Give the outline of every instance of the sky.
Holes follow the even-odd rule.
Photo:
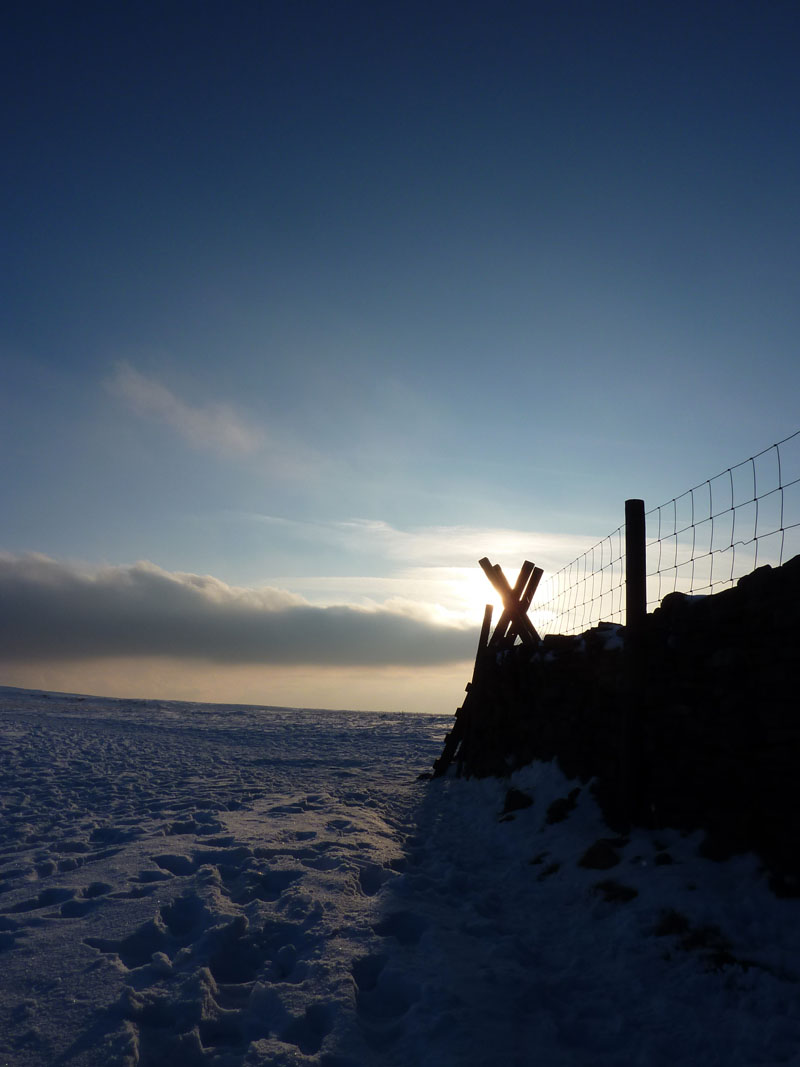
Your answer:
[[[794,3],[449,2],[195,2],[13,4],[3,13],[0,65],[3,146],[0,342],[0,683],[100,694],[286,705],[447,712],[459,705],[490,589],[476,561],[486,554],[512,577],[526,557],[551,573],[623,523],[625,498],[660,504],[799,429],[800,11]]]

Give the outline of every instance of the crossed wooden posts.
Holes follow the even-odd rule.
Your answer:
[[[512,647],[518,635],[523,644],[538,644],[540,637],[527,615],[528,610],[543,573],[542,569],[528,561],[524,561],[514,587],[510,586],[499,564],[492,565],[487,556],[479,560],[479,564],[503,600],[503,611],[487,647],[499,649]],[[484,622],[487,632],[491,624],[492,605],[486,605]],[[477,655],[481,655],[482,648],[480,646]]]
[[[472,734],[476,716],[483,701],[483,677],[492,657],[512,647],[518,638],[525,645],[538,645],[540,638],[527,613],[543,573],[542,569],[534,566],[530,561],[524,561],[515,584],[511,587],[499,564],[492,565],[487,556],[478,563],[502,599],[503,609],[493,633],[490,635],[493,608],[492,604],[486,604],[472,680],[466,687],[467,695],[461,707],[456,712],[456,723],[446,739],[442,755],[434,762],[434,777],[444,774],[458,752],[460,768]]]

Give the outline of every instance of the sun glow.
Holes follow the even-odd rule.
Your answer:
[[[485,605],[491,604],[493,608],[492,625],[496,624],[503,609],[502,599],[479,567],[471,568],[452,568],[440,579],[439,598],[444,618],[451,623],[479,628],[482,620]],[[540,632],[545,632],[552,628],[554,613],[551,607],[543,608],[536,605],[546,605],[554,594],[552,578],[545,574],[538,587],[528,614],[531,620]],[[517,578],[517,570],[503,568],[505,575],[512,587]]]
[[[502,609],[502,600],[483,572],[477,568],[464,570],[460,578],[454,579],[456,592],[460,592],[462,598],[464,615],[479,626],[483,616],[485,605],[489,604],[493,605],[493,618],[497,618]]]
[[[436,586],[431,591],[442,610],[443,616],[452,624],[480,628],[485,606],[490,603],[493,608],[493,618],[496,622],[502,609],[502,600],[479,567],[454,567],[452,568],[437,568],[437,574],[429,576]]]

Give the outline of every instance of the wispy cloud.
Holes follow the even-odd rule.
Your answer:
[[[344,602],[382,608],[443,625],[479,626],[485,604],[490,601],[499,608],[499,599],[480,568],[477,561],[488,554],[493,563],[500,563],[512,582],[523,560],[530,559],[550,575],[582,553],[599,539],[591,534],[565,535],[485,526],[424,526],[401,529],[381,520],[358,519],[342,522],[301,521],[260,514],[228,512],[229,521],[260,524],[309,547],[308,559],[323,558],[333,549],[337,555],[337,574],[281,574],[279,581],[319,606]]]
[[[109,656],[165,656],[232,664],[295,664],[349,666],[429,665],[469,659],[475,636],[462,628],[437,625],[405,605],[362,607],[345,604],[316,607],[298,595],[276,588],[251,589],[231,586],[211,576],[168,572],[150,563],[87,569],[38,555],[0,555],[0,657],[8,661],[37,661]]]
[[[432,526],[401,529],[379,520],[357,519],[335,524],[342,536],[362,545],[379,549],[388,559],[414,566],[436,567],[475,566],[479,558],[489,555],[494,562],[499,561],[511,569],[527,558],[548,571],[558,569],[584,551],[593,543],[591,535],[566,535],[488,526]]]
[[[558,570],[584,552],[599,539],[600,533],[566,534],[500,527],[463,525],[413,526],[403,529],[379,519],[356,518],[345,521],[303,521],[265,514],[242,512],[228,512],[228,519],[246,523],[258,523],[286,531],[308,543],[333,544],[359,557],[365,554],[385,560],[399,577],[421,569],[465,567],[475,569],[480,558],[487,555],[511,569],[527,558],[548,572]]]
[[[117,363],[113,374],[106,383],[108,390],[127,405],[136,415],[154,420],[170,427],[193,447],[207,449],[229,455],[247,455],[259,451],[265,443],[264,433],[227,403],[215,403],[202,406],[193,406],[177,396],[167,387],[153,378],[144,375],[125,362]]]

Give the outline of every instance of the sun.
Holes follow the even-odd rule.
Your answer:
[[[463,625],[472,625],[480,629],[485,607],[489,603],[493,606],[493,620],[497,619],[502,609],[502,600],[478,565],[474,567],[460,567],[448,568],[448,574],[443,583],[449,609]]]

